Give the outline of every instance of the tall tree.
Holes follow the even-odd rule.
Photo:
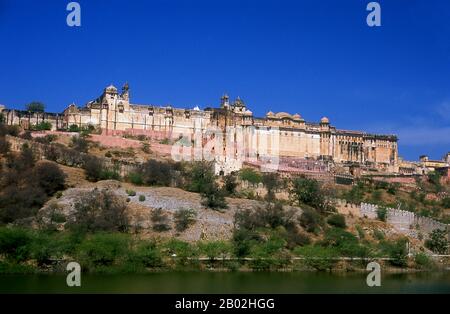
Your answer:
[[[32,114],[36,114],[43,113],[45,109],[45,105],[41,102],[37,101],[34,101],[26,105],[26,109],[28,112],[28,120],[29,128],[31,128],[31,116]]]
[[[40,113],[44,112],[45,108],[45,106],[42,102],[34,101],[26,105],[26,110],[33,113]]]

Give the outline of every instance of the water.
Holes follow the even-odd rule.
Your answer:
[[[270,272],[237,272],[233,273],[227,272],[220,273],[208,272],[165,272],[136,275],[123,274],[119,275],[82,275],[81,287],[73,288],[66,287],[66,278],[62,275],[44,275],[0,276],[0,293],[195,293],[266,293],[270,294],[285,293],[423,293],[450,293],[450,272],[417,273],[405,274],[391,274],[382,276],[382,286],[370,288],[366,285],[366,275],[361,273],[343,274],[337,274],[306,272],[288,272],[284,273]]]

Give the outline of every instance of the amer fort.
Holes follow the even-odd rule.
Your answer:
[[[135,136],[144,135],[149,138],[168,139],[174,141],[170,151],[174,160],[214,160],[217,174],[227,174],[240,169],[245,165],[260,167],[260,170],[299,173],[332,173],[353,176],[368,174],[383,175],[400,175],[404,176],[423,174],[431,170],[443,170],[448,177],[450,153],[441,160],[429,160],[425,155],[417,162],[410,162],[401,159],[398,154],[398,138],[394,135],[374,134],[336,128],[326,116],[316,122],[305,121],[299,113],[274,112],[270,111],[263,117],[256,117],[239,96],[233,102],[228,95],[223,95],[220,100],[220,105],[214,108],[208,107],[202,110],[197,107],[191,109],[143,104],[135,104],[131,102],[129,86],[127,82],[120,91],[112,85],[105,88],[100,96],[81,107],[71,103],[62,113],[32,113],[21,110],[8,109],[4,106],[0,106],[0,111],[8,125],[19,125],[26,129],[31,125],[45,121],[51,124],[52,131],[64,131],[74,124],[80,128],[90,126],[94,128],[103,136],[120,138],[128,134]]]

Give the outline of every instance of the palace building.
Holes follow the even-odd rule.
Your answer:
[[[42,114],[38,117],[24,119],[25,113],[12,110],[3,109],[7,123],[31,123],[45,120],[50,121],[55,129],[66,128],[74,124],[80,127],[91,125],[101,130],[104,135],[120,135],[126,133],[147,135],[161,138],[178,139],[185,137],[194,138],[199,134],[204,142],[214,138],[217,143],[223,143],[223,145],[211,145],[208,149],[215,151],[216,161],[221,172],[226,173],[240,168],[245,160],[250,159],[256,160],[272,156],[286,160],[314,160],[339,164],[348,164],[361,165],[389,172],[398,172],[398,154],[397,137],[393,135],[370,134],[365,132],[338,129],[331,124],[329,119],[324,117],[318,122],[307,122],[298,114],[268,112],[265,117],[255,117],[239,97],[232,102],[226,94],[221,98],[220,107],[201,110],[197,107],[189,109],[131,103],[129,85],[125,84],[120,92],[112,85],[105,88],[102,94],[82,107],[71,104],[60,114]]]

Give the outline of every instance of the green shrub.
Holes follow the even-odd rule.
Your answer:
[[[371,198],[371,202],[377,204],[379,204],[381,202],[383,193],[382,190],[377,189],[372,192]]]
[[[304,177],[299,177],[293,180],[293,187],[290,192],[292,196],[300,205],[304,204],[312,207],[322,212],[328,211],[332,209],[329,203],[325,197],[326,192],[321,186],[317,180]]]
[[[127,195],[132,197],[136,196],[136,191],[129,189],[126,190]]]
[[[299,229],[295,226],[290,226],[292,227],[287,228],[286,241],[287,239],[287,247],[288,249],[292,249],[298,246],[303,246],[308,245],[311,243],[311,239],[307,234],[303,232],[298,230]]]
[[[434,263],[433,262],[425,253],[419,253],[421,252],[414,254],[414,261],[417,267],[421,269],[429,269],[434,267]]]
[[[264,173],[262,177],[262,181],[267,190],[267,194],[265,198],[269,201],[271,201],[275,199],[275,191],[281,187],[282,183],[277,173]]]
[[[230,245],[228,242],[222,241],[212,241],[208,242],[200,242],[198,245],[201,254],[205,255],[211,260],[213,260],[219,258],[223,258],[230,254],[232,250]]]
[[[390,263],[395,266],[401,267],[405,267],[407,264],[407,244],[408,240],[404,238],[393,241],[381,241],[380,245],[382,252],[386,254],[391,258]]]
[[[39,123],[34,126],[33,127],[34,130],[39,131],[51,130],[52,128],[52,124],[50,122],[44,121]]]
[[[374,232],[374,236],[377,240],[381,240],[380,241],[385,239],[385,236],[383,232],[377,229],[375,229]]]
[[[64,223],[66,222],[66,218],[64,214],[57,212],[53,212],[50,217],[51,221],[57,223]]]
[[[253,184],[257,184],[262,182],[262,178],[261,174],[250,168],[244,168],[240,170],[239,175],[240,179],[244,181],[248,181],[248,182]]]
[[[142,151],[147,154],[150,154],[151,153],[150,144],[148,143],[142,143]]]
[[[167,214],[160,208],[152,210],[151,217],[150,217],[153,224],[153,230],[157,231],[158,232],[162,232],[170,230],[171,228],[169,224],[169,219]]]
[[[156,243],[151,241],[145,241],[140,243],[134,251],[130,254],[129,261],[133,264],[139,267],[150,268],[156,268],[164,266],[161,253]]]
[[[140,174],[141,174],[143,183],[147,185],[170,186],[171,182],[172,174],[173,176],[171,164],[151,159],[143,164],[141,167]],[[139,178],[137,181],[139,182]]]
[[[436,229],[431,232],[431,233],[429,237],[430,238],[425,241],[425,247],[438,254],[447,254],[449,246],[447,230]]]
[[[392,195],[396,195],[400,187],[400,184],[398,183],[390,183],[388,189],[387,187],[387,192]]]
[[[132,183],[136,185],[142,185],[143,183],[143,179],[141,174],[139,173],[133,172],[128,174],[128,180]]]
[[[355,227],[358,233],[358,236],[360,240],[363,240],[365,237],[365,232],[361,226],[360,225],[356,225]]]
[[[326,246],[341,247],[345,245],[352,244],[357,244],[358,240],[356,236],[351,233],[339,228],[331,228],[327,230],[326,229],[323,242]]]
[[[221,189],[219,187],[215,180],[215,175],[213,169],[213,163],[209,162],[196,162],[192,164],[191,169],[187,171],[186,176],[188,183],[188,190],[193,192],[197,192],[201,194],[202,198],[202,205],[209,208],[216,209],[226,208],[227,204],[225,198],[224,191]]]
[[[27,230],[19,228],[12,228],[0,227],[0,255],[4,255],[8,260],[19,262],[27,260],[31,254],[31,246],[33,238],[31,233]]]
[[[90,181],[96,182],[97,181],[101,180],[102,175],[102,171],[104,167],[103,162],[98,158],[94,156],[86,156],[85,158],[83,167],[85,171],[86,178]]]
[[[250,252],[250,256],[253,260],[249,261],[249,267],[255,270],[261,271],[262,270],[272,270],[281,268],[286,265],[291,261],[290,256],[287,256],[285,251],[283,250],[286,244],[285,240],[276,236],[272,236],[265,242],[256,244],[252,246]]]
[[[361,204],[361,203],[364,199],[365,187],[363,183],[359,182],[355,185],[354,185],[350,191],[343,193],[343,198],[348,202],[354,204]]]
[[[170,143],[170,139],[169,138],[165,138],[159,142],[160,144],[165,145],[169,145]]]
[[[443,198],[441,202],[441,206],[444,208],[450,208],[450,197],[446,197],[444,198]]]
[[[41,267],[45,265],[49,265],[52,263],[52,259],[61,259],[65,253],[69,253],[65,249],[67,244],[64,242],[64,238],[58,237],[57,234],[52,234],[52,235],[41,232],[35,234],[33,241],[30,248],[31,256],[37,263]]]
[[[322,223],[322,218],[319,213],[313,209],[307,208],[305,208],[299,218],[299,222],[302,227],[308,232],[314,233],[318,232],[319,229]]]
[[[54,163],[44,161],[36,164],[33,170],[31,175],[33,179],[32,180],[44,190],[46,194],[50,196],[63,189],[64,189],[66,176],[64,172],[60,169],[58,165]]]
[[[259,237],[255,231],[244,228],[236,228],[233,232],[233,251],[236,256],[241,258],[249,255],[252,246],[259,241]]]
[[[189,226],[195,223],[196,218],[197,214],[195,210],[191,209],[181,209],[177,211],[176,211],[174,215],[174,219],[175,227],[178,232],[182,232],[189,228]]]
[[[139,200],[140,202],[144,202],[146,199],[145,195],[139,195]]]
[[[327,223],[330,225],[339,228],[345,229],[346,227],[346,223],[345,218],[343,215],[339,214],[334,214],[329,217],[328,216]]]
[[[99,232],[97,231],[111,232],[116,231],[123,232],[128,230],[129,224],[128,217],[126,213],[126,203],[119,197],[111,191],[94,189],[94,190],[81,194],[76,201],[74,206],[76,211],[75,216],[75,220],[70,222],[68,226],[70,229],[82,232]]]
[[[337,263],[338,253],[335,248],[329,247],[324,247],[316,245],[308,245],[310,246],[299,247],[294,250],[294,253],[298,256],[303,257],[303,263],[307,266],[320,271],[328,271],[332,270],[335,264]]]
[[[70,124],[68,131],[71,132],[79,132],[80,130],[81,129],[77,126],[79,125],[73,124],[71,126]]]
[[[198,262],[189,259],[192,258],[198,257],[198,251],[196,247],[186,242],[177,239],[173,239],[166,243],[165,244],[168,253],[172,256],[177,266],[182,266],[184,270],[187,265],[194,265]]]
[[[34,138],[34,142],[35,141],[39,143],[46,144],[50,144],[56,140],[57,138],[57,136],[52,134],[49,134],[43,137],[40,137]]]
[[[385,222],[387,218],[387,209],[384,207],[378,207],[376,212],[377,214],[377,218],[381,221]]]
[[[228,174],[224,179],[224,186],[223,188],[227,195],[233,195],[236,191],[236,189],[238,185],[236,180],[236,176],[233,174]]]
[[[115,167],[111,168],[113,169],[108,169],[106,168],[102,169],[100,176],[100,179],[103,180],[121,180],[121,178],[117,168]]]
[[[129,255],[129,248],[130,240],[128,235],[120,234],[94,234],[81,243],[81,244],[78,248],[77,254],[83,266],[89,270],[94,270],[100,267],[116,265],[125,260]]]
[[[10,144],[6,139],[6,138],[0,135],[0,154],[5,154],[9,152],[10,150],[11,145]]]

